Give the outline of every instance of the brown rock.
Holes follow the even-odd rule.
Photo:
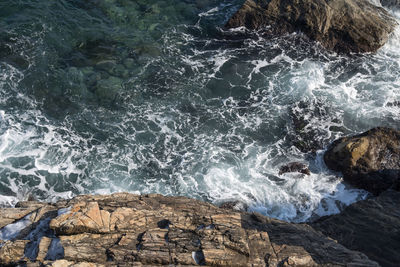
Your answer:
[[[9,224],[16,222],[16,221],[21,219],[36,209],[35,207],[31,208],[0,208],[0,228],[1,228]]]
[[[301,31],[311,39],[317,41],[327,48],[339,52],[371,52],[375,51],[385,43],[397,24],[395,19],[385,10],[372,4],[367,0],[256,0],[247,0],[237,13],[227,22],[226,27],[231,28],[244,26],[250,29],[265,29],[270,26],[269,30],[273,33],[277,34]]]
[[[73,261],[61,260],[56,260],[58,261],[51,262],[47,262],[43,265],[46,267],[105,267],[106,265],[94,263],[86,262],[79,262],[77,263]]]
[[[110,225],[110,214],[106,211],[100,211],[99,207],[97,202],[91,202],[87,203],[79,202],[74,205],[70,211],[57,217],[50,222],[50,228],[54,229],[57,233],[62,234],[76,234],[88,232],[91,233],[106,233],[110,231],[109,227]]]
[[[57,260],[42,262],[46,266],[145,266],[178,265],[195,266],[201,265],[216,266],[339,266],[347,265],[378,266],[375,262],[371,261],[363,254],[349,250],[305,225],[292,224],[268,218],[261,215],[222,209],[207,203],[183,197],[166,197],[158,195],[141,196],[123,193],[104,196],[79,196],[71,200],[64,200],[57,203],[58,208],[70,207],[70,211],[53,219],[49,225],[55,232],[64,252]],[[51,240],[43,237],[39,245],[39,252],[36,261],[42,260]]]
[[[107,248],[111,247],[121,238],[121,234],[97,234],[83,233],[85,234],[80,234],[64,236],[60,236],[60,241],[64,249],[64,259],[71,261],[86,262],[107,263]]]
[[[378,194],[392,187],[396,189],[396,185],[400,179],[400,131],[387,128],[376,128],[359,135],[338,139],[331,144],[324,156],[324,160],[327,166],[333,170],[342,172],[345,180],[354,186],[369,191],[374,194]]]
[[[7,241],[0,249],[0,265],[2,266],[14,264],[15,265],[21,261],[23,259],[25,247],[29,240],[17,240],[13,242],[11,241]]]
[[[45,237],[42,237],[39,243],[38,248],[38,254],[36,258],[37,261],[43,262],[48,252],[49,247],[51,243],[52,239],[44,236]]]

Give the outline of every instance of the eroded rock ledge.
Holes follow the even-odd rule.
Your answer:
[[[136,195],[124,193],[102,196],[80,196],[70,200],[64,200],[54,204],[35,202],[21,202],[14,208],[0,208],[1,233],[0,266],[15,266],[19,264],[30,266],[148,266],[169,265],[178,266],[182,265],[193,266],[201,265],[214,266],[378,266],[376,262],[371,261],[363,254],[346,248],[304,224],[291,224],[252,213],[239,212],[219,208],[210,204],[183,197],[166,197],[159,195]]]

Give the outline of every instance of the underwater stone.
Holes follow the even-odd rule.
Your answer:
[[[123,62],[124,66],[129,69],[131,69],[135,67],[136,65],[135,60],[131,58],[126,58]]]
[[[112,69],[111,74],[113,74],[115,76],[123,78],[128,78],[129,76],[129,72],[123,65],[119,64],[115,66],[116,67]]]
[[[97,69],[102,70],[107,72],[111,72],[115,67],[116,65],[116,61],[114,60],[102,60],[104,61],[99,61],[95,66]]]
[[[116,77],[111,76],[107,79],[103,79],[97,82],[97,85],[95,93],[101,102],[108,102],[113,101],[116,97],[118,93],[122,88],[122,80]]]

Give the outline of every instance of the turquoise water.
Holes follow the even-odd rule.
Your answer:
[[[321,160],[324,147],[337,137],[360,132],[376,126],[400,127],[400,29],[396,31],[386,45],[375,54],[342,56],[330,53],[298,34],[264,39],[261,33],[247,32],[243,29],[227,30],[222,26],[244,1],[189,0],[185,1],[70,0],[10,1],[0,0],[0,201],[2,205],[11,205],[31,195],[41,200],[51,201],[84,193],[96,194],[122,191],[190,196],[217,204],[228,200],[239,200],[248,204],[250,208],[271,216],[291,221],[303,221],[314,217],[338,212],[342,207],[366,196],[365,192],[349,188],[342,183],[339,175],[328,171]],[[310,164],[311,177],[300,177],[296,174],[278,175],[280,165],[298,160]],[[391,10],[392,14],[400,18],[399,11]]]

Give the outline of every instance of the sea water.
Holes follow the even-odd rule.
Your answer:
[[[42,0],[10,1],[0,0],[0,205],[7,206],[31,196],[48,202],[81,194],[99,194],[125,191],[136,193],[160,193],[166,195],[183,195],[218,204],[228,201],[241,201],[254,211],[289,221],[300,222],[339,212],[347,205],[367,197],[367,193],[344,184],[340,174],[329,171],[323,163],[324,149],[336,138],[362,132],[376,126],[400,128],[400,27],[396,29],[387,44],[376,53],[344,56],[327,51],[298,33],[266,38],[261,32],[248,31],[242,28],[227,30],[222,26],[244,1],[214,0],[133,0]],[[294,173],[278,175],[280,166],[295,161],[309,165],[311,176]],[[400,20],[400,10],[391,9],[391,13]]]

